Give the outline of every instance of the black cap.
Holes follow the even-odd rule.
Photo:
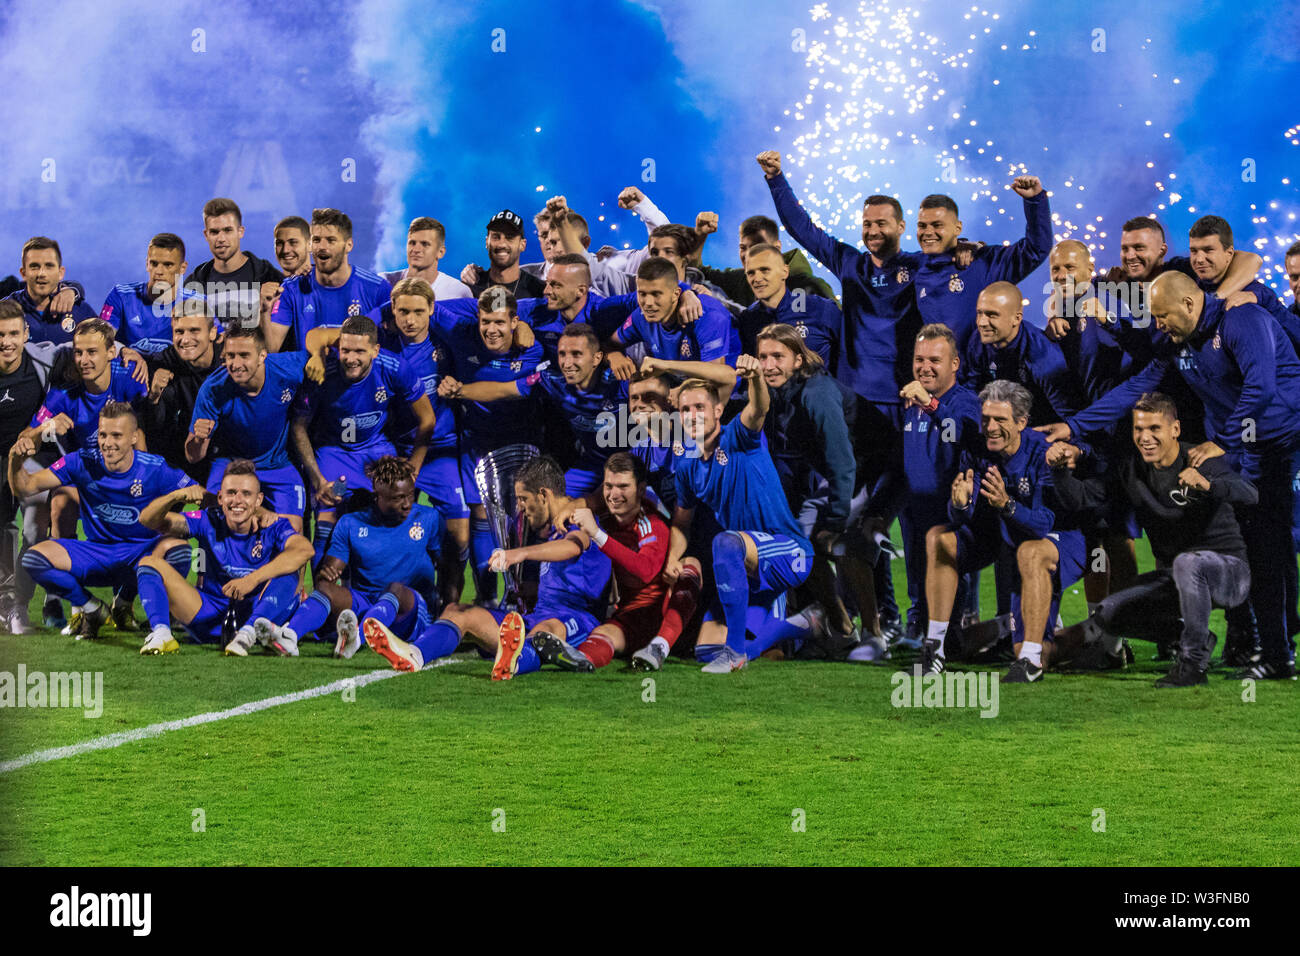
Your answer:
[[[520,216],[508,209],[503,209],[494,215],[487,223],[487,232],[497,231],[507,235],[520,236],[524,235],[523,222]]]

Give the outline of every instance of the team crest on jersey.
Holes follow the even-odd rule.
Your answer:
[[[1018,486],[1019,492],[1023,496],[1028,497],[1031,492],[1031,485],[1027,476],[1021,476]]]
[[[1212,345],[1215,350],[1220,350],[1222,345],[1221,333],[1216,331],[1216,333],[1212,341]]]
[[[958,275],[954,274],[950,279],[948,285],[950,292],[959,293],[963,291],[964,287],[964,283]]]
[[[61,321],[61,327],[64,332],[72,332],[75,327],[75,323],[70,314],[68,315]]]
[[[674,456],[680,456],[684,455],[684,445],[680,442],[674,442],[672,448]]]
[[[910,274],[909,270],[905,268],[901,268],[896,274],[896,282],[900,284],[905,284],[910,281]]]
[[[382,385],[375,391],[374,398],[375,403],[382,403],[387,402],[388,398],[386,390]]]
[[[135,479],[130,487],[130,494],[135,497],[139,497],[143,495],[143,485],[141,479]]]
[[[522,361],[511,361],[511,370],[516,373],[520,372],[522,368]]]
[[[420,522],[416,522],[411,527],[409,531],[409,535],[412,540],[419,541],[424,537],[424,530]]]
[[[256,560],[261,558],[264,550],[263,543],[259,538],[253,543],[250,553],[252,558]]]
[[[1087,325],[1087,318],[1082,315],[1079,319],[1078,329],[1081,335],[1086,329]]]
[[[795,328],[801,338],[807,339],[808,334],[808,330],[806,325],[801,322],[796,324]]]
[[[349,305],[347,313],[349,317],[361,316],[361,305],[359,301],[354,299]]]
[[[292,390],[285,388],[282,392],[280,398],[281,404],[289,404],[293,398],[293,394]]]
[[[687,359],[691,358],[692,351],[688,340],[683,339],[680,346],[679,350],[680,358]]]
[[[724,450],[720,446],[716,453],[716,460],[719,465],[725,466],[728,462],[728,458]]]

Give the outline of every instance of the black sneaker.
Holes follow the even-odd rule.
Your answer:
[[[1166,688],[1187,687],[1208,684],[1206,672],[1183,660],[1179,660],[1167,674],[1155,682],[1156,688]]]
[[[1176,660],[1176,644],[1173,642],[1157,642],[1156,652],[1151,659],[1158,662],[1163,662]]]
[[[594,665],[581,651],[554,635],[544,632],[539,632],[530,638],[533,646],[538,655],[542,665],[552,664],[562,670],[573,672],[594,672]]]
[[[110,610],[110,614],[114,627],[117,631],[134,632],[140,629],[133,612],[132,602],[127,602],[114,598]]]
[[[1219,662],[1220,666],[1240,668],[1245,668],[1260,662],[1261,654],[1258,645],[1252,646],[1247,643],[1228,640],[1225,645]]]
[[[1272,662],[1262,661],[1237,671],[1231,676],[1235,679],[1252,679],[1257,680],[1280,679],[1296,679],[1296,674],[1294,662]]]
[[[922,645],[921,658],[922,676],[942,674],[945,668],[945,658],[938,653],[940,642],[926,639]]]
[[[98,638],[100,630],[109,619],[109,610],[101,601],[93,611],[84,611],[80,613],[77,630],[74,635],[77,640],[88,640]]]
[[[1086,646],[1077,658],[1069,664],[1076,670],[1103,671],[1124,670],[1131,661],[1131,651],[1127,647],[1127,641],[1123,644],[1119,653],[1113,654],[1108,651],[1102,641],[1098,640]]]
[[[1001,683],[1027,683],[1039,681],[1043,677],[1044,671],[1042,667],[1033,663],[1027,658],[1022,657],[1015,660],[1001,679]]]
[[[47,597],[43,604],[42,615],[42,623],[44,628],[59,630],[67,626],[69,622],[64,614],[61,599]]]

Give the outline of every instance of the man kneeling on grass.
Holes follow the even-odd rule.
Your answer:
[[[246,459],[232,459],[221,480],[215,508],[174,514],[177,505],[192,505],[206,494],[202,485],[191,485],[155,499],[140,513],[140,523],[177,541],[164,539],[164,546],[140,561],[136,573],[140,598],[151,629],[141,654],[172,653],[180,648],[169,626],[174,618],[199,642],[227,640],[226,653],[245,656],[258,630],[267,634],[272,626],[286,622],[295,609],[301,571],[314,555],[312,543],[284,518],[262,510],[263,497],[255,465]],[[195,538],[199,547],[198,586],[190,585],[180,570],[159,555],[174,546],[184,547],[188,538]],[[223,634],[223,625],[232,612],[235,620],[242,623],[233,634]]]
[[[1175,403],[1161,393],[1146,393],[1134,405],[1132,435],[1139,458],[1125,457],[1104,477],[1081,479],[1072,474],[1078,451],[1062,442],[1052,446],[1048,460],[1055,468],[1054,481],[1059,499],[1073,510],[1096,509],[1118,499],[1131,503],[1150,541],[1158,569],[1139,576],[1133,585],[1104,599],[1087,620],[1057,634],[1058,651],[1082,647],[1103,670],[1124,667],[1121,640],[1125,636],[1164,641],[1172,630],[1180,633],[1174,667],[1155,684],[1162,688],[1204,685],[1215,638],[1208,628],[1212,607],[1230,609],[1243,603],[1250,594],[1251,574],[1234,508],[1255,506],[1259,495],[1254,485],[1231,469],[1225,457],[1210,458],[1193,468],[1187,459],[1194,446],[1179,440],[1181,428]]]
[[[1059,606],[1061,592],[1081,576],[1086,555],[1084,535],[1056,512],[1051,471],[1046,463],[1047,441],[1040,433],[1027,429],[1032,399],[1024,386],[998,379],[981,390],[983,449],[977,452],[964,451],[952,486],[949,510],[952,525],[932,527],[926,535],[927,555],[926,591],[929,622],[923,649],[923,673],[938,674],[944,670],[944,643],[960,575],[994,564],[1005,548],[1015,556],[1019,581],[1011,596],[1016,658],[1002,682],[1034,682],[1042,678],[1046,661],[1044,644]]]
[[[579,649],[602,619],[607,607],[606,594],[611,576],[610,559],[597,547],[592,547],[591,537],[581,529],[562,534],[553,531],[550,540],[524,547],[492,552],[490,570],[500,573],[526,561],[541,561],[537,600],[532,612],[524,616],[512,611],[457,604],[447,608],[439,620],[412,641],[403,640],[387,630],[367,628],[367,640],[399,670],[418,670],[433,657],[452,652],[464,636],[495,657],[491,680],[507,680],[550,663],[567,671],[591,672],[594,664]],[[553,459],[543,456],[521,467],[515,478],[515,498],[533,532],[547,534],[560,514],[572,511],[573,500],[565,495],[565,473]]]

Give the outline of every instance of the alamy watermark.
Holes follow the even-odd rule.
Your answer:
[[[1000,675],[991,671],[946,671],[936,674],[922,675],[921,665],[916,664],[911,671],[897,671],[891,677],[891,705],[896,708],[964,708],[979,709],[981,718],[992,718],[999,715],[999,700]]]
[[[86,718],[94,719],[103,716],[103,672],[28,672],[25,665],[19,664],[16,672],[0,671],[0,708],[65,708],[82,709]]]

